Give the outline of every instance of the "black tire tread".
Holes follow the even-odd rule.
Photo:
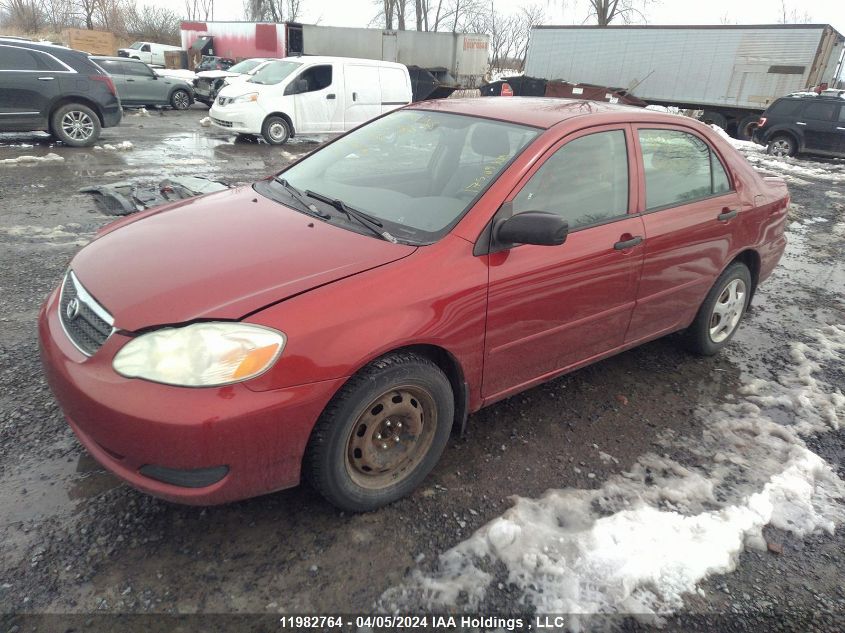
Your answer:
[[[421,364],[441,374],[448,385],[448,379],[442,369],[429,359],[410,352],[393,352],[373,361],[351,377],[333,397],[321,414],[312,431],[303,459],[303,478],[322,496],[338,507],[353,511],[360,509],[349,505],[335,495],[321,465],[325,461],[332,433],[337,423],[337,418],[340,410],[357,391],[375,380],[381,372],[392,367],[400,367],[407,364]],[[445,420],[441,422],[451,427],[453,420]]]
[[[685,345],[693,353],[704,356],[712,356],[731,342],[743,319],[750,303],[750,296],[753,291],[753,282],[750,271],[746,265],[740,261],[734,261],[719,275],[701,305],[693,322],[684,333]],[[734,277],[736,273],[744,270],[744,279],[746,283],[748,296],[744,312],[737,326],[728,338],[720,343],[713,343],[709,337],[708,324],[710,313],[710,305],[722,288],[727,279]]]

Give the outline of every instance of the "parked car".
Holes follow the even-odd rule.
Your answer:
[[[165,65],[165,52],[170,51],[182,51],[181,47],[150,42],[139,41],[133,43],[127,48],[122,48],[118,49],[118,56],[136,59],[149,64]]]
[[[756,143],[767,146],[767,153],[778,156],[793,156],[803,153],[834,157],[845,157],[845,90],[827,90],[820,94],[809,92],[784,97],[776,100],[764,112],[753,135],[753,139]]]
[[[89,59],[86,53],[54,45],[0,38],[0,131],[47,131],[69,146],[79,147],[92,145],[99,139],[101,128],[119,125],[122,117],[121,104],[113,81],[105,71]]]
[[[156,73],[146,64],[140,61],[126,58],[102,56],[91,56],[92,60],[104,69],[112,77],[123,106],[170,106],[178,110],[188,109],[193,102],[193,85],[185,80],[170,76],[163,76]]]
[[[202,71],[221,70],[225,70],[236,64],[234,59],[215,56],[203,56],[199,64],[195,65],[194,72],[198,73]]]
[[[758,285],[769,276],[782,254],[789,196],[783,180],[761,177],[735,149],[708,127],[691,119],[610,104],[526,97],[425,101],[382,116],[327,144],[272,177],[254,184],[168,205],[111,223],[72,259],[67,274],[39,311],[40,342],[48,381],[78,438],[101,464],[137,488],[172,501],[195,504],[222,503],[298,485],[301,476],[341,509],[370,510],[409,494],[435,466],[454,426],[463,427],[468,413],[577,368],[679,330],[694,351],[713,355],[730,342]]]
[[[412,101],[412,90],[407,67],[401,64],[371,60],[334,57],[311,56],[272,61],[263,66],[248,79],[222,88],[210,110],[211,123],[237,134],[260,135],[270,144],[280,145],[296,134],[342,132]]]
[[[216,98],[217,94],[222,87],[236,77],[247,79],[269,61],[274,61],[270,58],[256,58],[244,60],[232,66],[226,70],[210,70],[199,72],[194,82],[194,88],[197,101],[205,103],[210,106]]]

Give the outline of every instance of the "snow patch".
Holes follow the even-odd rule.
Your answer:
[[[102,146],[94,146],[94,150],[100,151],[104,150],[109,151],[127,151],[133,149],[134,145],[129,141],[124,141],[117,144],[105,144]]]
[[[59,225],[52,227],[18,225],[0,228],[1,231],[12,237],[26,238],[52,242],[60,242],[63,244],[69,244],[86,245],[88,241],[85,236],[72,230],[80,226],[76,224]]]
[[[5,165],[21,165],[56,162],[62,162],[66,159],[59,155],[54,153],[48,153],[47,155],[41,156],[26,155],[15,158],[4,159],[0,160],[0,164]]]
[[[818,376],[823,365],[834,367],[845,362],[845,326],[827,326],[808,333],[806,341],[791,346],[790,365],[774,380],[758,378],[746,383],[739,400],[696,412],[705,429],[699,439],[665,437],[660,442],[663,452],[643,455],[629,472],[610,478],[599,490],[551,489],[538,499],[516,498],[511,509],[441,556],[433,573],[414,572],[407,583],[383,594],[380,606],[389,611],[423,607],[431,610],[478,609],[498,568],[506,570],[507,578],[540,613],[571,613],[571,629],[578,630],[590,614],[632,613],[654,618],[681,608],[685,594],[702,591],[696,585],[708,575],[733,571],[741,551],[747,547],[766,548],[762,530],[768,524],[801,536],[818,531],[831,532],[845,517],[845,484],[823,459],[808,449],[800,436],[839,428],[845,414],[845,398],[839,388],[825,384]]]
[[[755,153],[765,152],[766,148],[753,142],[736,139],[728,135],[724,129],[714,124],[708,125],[720,136],[731,144],[734,148],[748,152]]]
[[[141,107],[131,114],[134,116],[146,117],[151,116],[149,112],[145,107]]]
[[[204,127],[208,127],[211,126],[211,118],[207,116],[199,120],[199,124]]]

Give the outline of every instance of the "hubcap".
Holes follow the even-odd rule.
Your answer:
[[[403,480],[425,456],[431,445],[438,422],[433,398],[427,391],[415,386],[402,386],[386,392],[371,402],[359,417],[352,428],[347,444],[346,459],[346,470],[356,484],[367,489],[380,489]]]
[[[721,292],[713,308],[709,322],[709,333],[711,340],[715,343],[719,343],[727,339],[735,329],[741,317],[745,307],[746,293],[746,284],[740,279],[733,279]]]
[[[270,135],[274,140],[278,140],[285,137],[285,128],[283,124],[279,123],[273,123],[269,129]]]
[[[781,139],[782,140],[777,140],[772,143],[772,154],[778,156],[784,156],[788,155],[790,150],[790,146],[788,142]]]
[[[61,125],[62,129],[71,139],[81,141],[87,140],[93,134],[94,128],[94,124],[92,120],[85,112],[79,111],[69,111],[62,118]]]

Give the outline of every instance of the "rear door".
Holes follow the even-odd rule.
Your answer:
[[[674,331],[691,321],[716,278],[726,264],[733,247],[733,235],[742,212],[741,203],[720,157],[701,136],[688,129],[662,125],[643,125],[634,127],[643,185],[640,201],[645,229],[645,259],[634,312],[626,339],[628,343]]]
[[[130,101],[137,104],[153,104],[166,103],[169,86],[163,78],[156,76],[153,70],[143,62],[131,61],[121,61],[128,93]]]
[[[7,44],[0,44],[0,127],[9,130],[32,130],[41,129],[46,126],[50,105],[60,92],[60,73],[75,72],[55,58],[42,52]]]
[[[488,315],[482,392],[484,398],[494,400],[525,386],[585,362],[621,346],[634,307],[643,254],[643,220],[631,212],[636,196],[636,180],[630,177],[634,157],[629,125],[595,127],[570,136],[554,145],[509,196],[513,214],[536,210],[557,213],[565,217],[571,229],[565,243],[560,246],[523,245],[488,255],[489,275]],[[475,136],[476,153],[487,154],[484,147],[496,143]]]
[[[344,123],[344,130],[349,130],[381,114],[381,94],[379,70],[378,66],[349,63],[344,65],[345,102]]]
[[[839,105],[832,101],[813,101],[806,104],[799,119],[796,124],[804,129],[805,151],[828,153],[836,151],[838,144],[837,128],[838,124]]]
[[[837,141],[837,152],[840,154],[845,155],[845,106],[840,105],[839,115],[838,116],[836,125]]]

